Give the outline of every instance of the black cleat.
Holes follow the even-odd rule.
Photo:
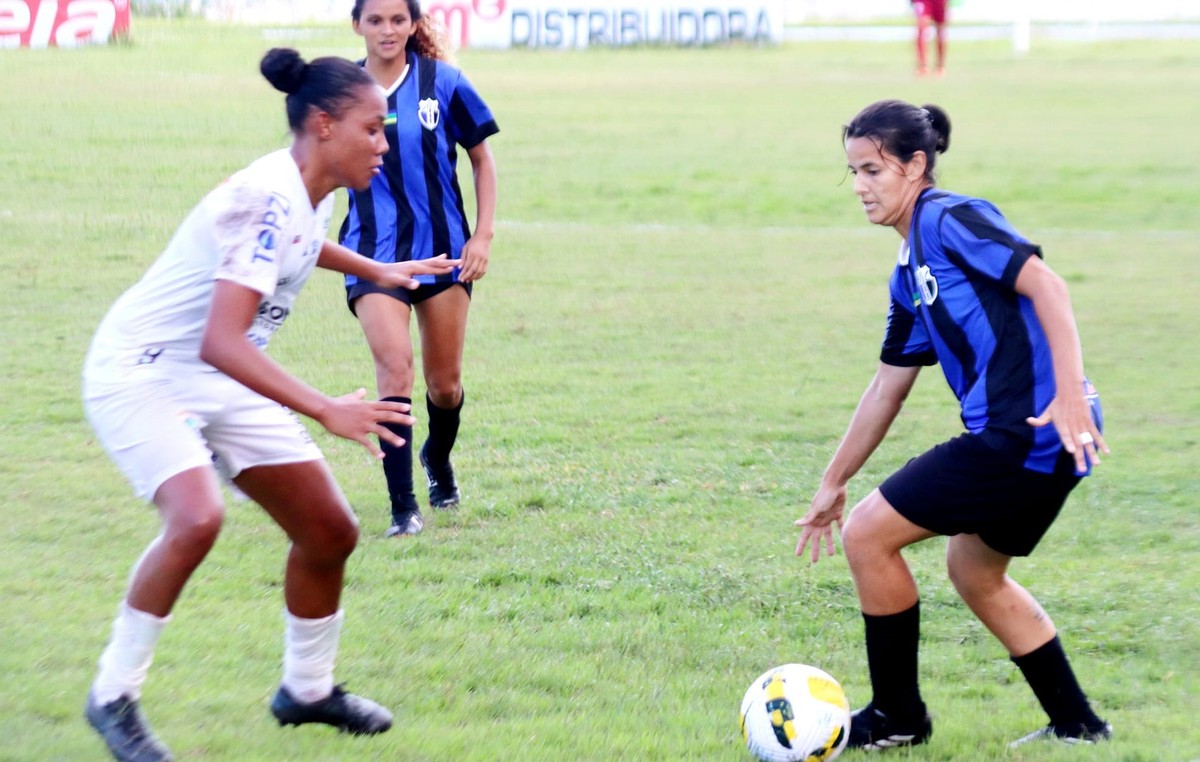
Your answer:
[[[104,740],[114,758],[120,762],[172,762],[173,755],[152,733],[140,708],[138,701],[123,696],[107,704],[99,705],[93,694],[89,693],[85,709],[85,718]]]
[[[422,447],[419,453],[419,459],[428,479],[430,507],[439,510],[447,510],[452,509],[460,503],[460,494],[455,479],[452,465],[448,458],[445,464],[434,467],[428,461],[426,455],[427,442]]]
[[[334,687],[329,697],[313,703],[300,703],[281,685],[271,703],[271,712],[282,726],[316,723],[337,727],[339,731],[355,735],[373,735],[387,731],[392,725],[393,717],[389,711],[373,701],[347,692],[339,685]]]
[[[1081,723],[1067,726],[1058,726],[1051,724],[1027,735],[1009,744],[1009,748],[1014,748],[1029,742],[1044,740],[1056,742],[1067,745],[1091,745],[1111,739],[1112,729],[1110,723],[1104,722],[1099,727],[1089,729],[1087,725]]]
[[[408,536],[419,534],[422,530],[424,525],[423,518],[418,510],[413,510],[398,514],[393,514],[393,520],[391,525],[385,533],[385,537]]]
[[[897,747],[918,745],[926,742],[932,734],[932,720],[927,713],[921,719],[906,723],[895,721],[876,709],[870,704],[852,713],[847,748],[860,748],[866,750],[879,750]]]

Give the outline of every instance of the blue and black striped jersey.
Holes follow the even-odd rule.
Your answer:
[[[339,232],[339,242],[361,254],[386,263],[430,258],[444,253],[457,258],[470,235],[457,174],[457,145],[469,150],[499,130],[491,112],[460,70],[446,63],[408,52],[408,72],[387,92],[388,114],[384,127],[390,151],[383,157],[383,168],[366,190],[350,192],[348,215]],[[459,274],[457,270],[450,274],[417,276],[422,283],[453,282]],[[346,276],[347,287],[357,282],[355,276]]]
[[[1031,256],[1041,256],[1041,248],[1022,237],[990,202],[933,189],[923,191],[915,206],[911,228],[890,281],[891,305],[880,361],[892,365],[905,366],[941,364],[946,379],[961,405],[962,422],[971,433],[1001,428],[1028,444],[1025,468],[1050,474],[1062,446],[1054,426],[1032,428],[1025,419],[1043,412],[1057,392],[1048,343],[1031,301],[1014,290],[1018,273]]]

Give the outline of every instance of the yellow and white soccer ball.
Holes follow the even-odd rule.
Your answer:
[[[828,762],[839,755],[847,743],[850,726],[849,703],[839,682],[822,670],[811,666],[792,663],[772,668],[756,679],[745,693],[740,712],[741,726],[747,747],[755,757],[763,762]]]

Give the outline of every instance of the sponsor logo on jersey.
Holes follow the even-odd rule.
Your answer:
[[[438,101],[432,98],[419,100],[418,107],[418,117],[423,127],[428,130],[432,130],[436,129],[440,121],[440,113]]]
[[[267,208],[259,222],[259,228],[257,236],[257,245],[252,257],[252,261],[274,262],[277,245],[277,240],[290,216],[290,205],[287,198],[276,192],[272,192]]]
[[[932,305],[936,300],[938,296],[938,285],[936,279],[932,274],[928,265],[921,265],[916,272],[916,282],[922,301],[928,306]]]
[[[260,304],[257,315],[259,321],[270,325],[277,326],[281,325],[290,313],[290,309],[284,306],[274,304],[270,302],[264,302]]]
[[[160,347],[147,347],[138,357],[135,362],[136,365],[148,365],[154,363],[162,354],[165,350]]]

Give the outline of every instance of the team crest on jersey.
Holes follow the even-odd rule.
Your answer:
[[[928,265],[922,265],[917,268],[915,277],[917,286],[922,300],[927,306],[932,305],[938,296],[938,285],[936,279],[932,274]]]
[[[440,121],[440,113],[438,101],[432,98],[428,98],[419,101],[418,106],[418,116],[420,121],[424,128],[431,131],[437,128]]]

